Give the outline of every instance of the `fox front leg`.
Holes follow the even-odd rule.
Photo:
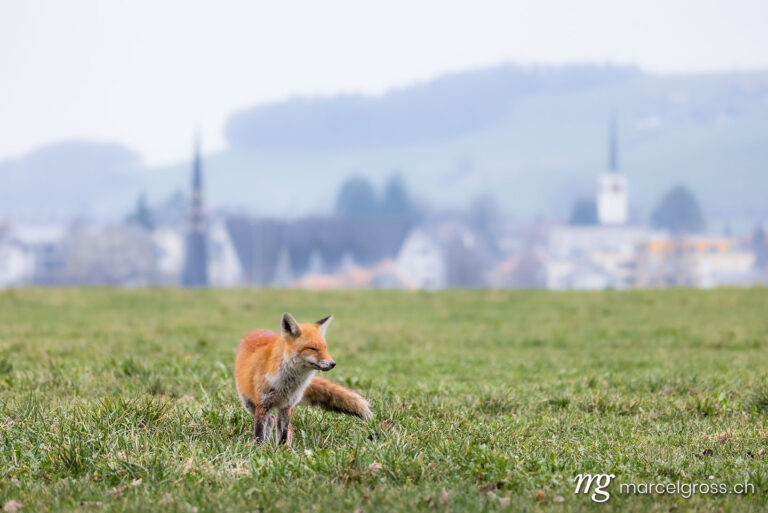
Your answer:
[[[262,408],[256,408],[254,414],[253,435],[255,440],[260,443],[268,442],[271,438],[275,424],[275,419],[274,415],[270,414]]]
[[[292,442],[292,431],[291,420],[293,408],[285,408],[278,411],[277,424],[277,437],[280,444],[284,444],[288,447],[290,447]]]

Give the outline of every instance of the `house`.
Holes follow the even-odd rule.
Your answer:
[[[105,225],[103,226],[84,226],[73,229],[67,237],[64,269],[60,279],[63,284],[81,285],[136,286],[145,286],[158,282],[158,251],[150,232],[137,226],[121,225]]]
[[[635,285],[636,246],[653,238],[661,240],[666,236],[662,233],[638,226],[599,226],[562,226],[551,229],[548,238],[546,282],[547,288],[563,290],[582,288],[609,288],[624,289]]]
[[[27,251],[11,236],[11,229],[10,224],[0,221],[0,287],[7,287],[22,284],[32,276],[34,271],[33,263],[28,257]]]
[[[397,271],[404,277],[409,288],[433,290],[445,288],[447,283],[445,254],[442,247],[422,229],[414,228],[408,235],[404,241],[397,255],[396,262]],[[395,278],[391,275],[390,282]]]
[[[166,285],[177,285],[180,283],[182,270],[184,265],[185,251],[184,234],[180,229],[169,226],[162,226],[155,229],[152,233],[152,237],[157,250],[157,266],[159,283]]]
[[[213,287],[234,287],[244,285],[245,281],[242,266],[230,234],[227,228],[225,219],[218,217],[212,220],[208,229],[208,238],[207,266],[208,284]]]
[[[49,285],[61,283],[65,265],[65,244],[67,229],[59,225],[17,225],[5,224],[0,232],[0,286],[9,286],[31,284],[40,284]]]
[[[738,248],[733,239],[722,237],[680,236],[661,239],[651,239],[638,244],[637,251],[635,284],[640,287],[654,287],[681,286],[707,288],[728,285],[747,285],[754,278],[755,254],[752,250]]]

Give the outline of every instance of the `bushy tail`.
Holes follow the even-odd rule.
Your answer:
[[[314,377],[309,385],[305,390],[303,396],[303,401],[307,404],[321,408],[329,411],[353,415],[365,420],[371,417],[370,405],[368,401],[357,393],[347,388],[320,377]]]

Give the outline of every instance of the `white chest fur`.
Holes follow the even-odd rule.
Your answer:
[[[280,369],[276,375],[266,375],[266,381],[272,389],[262,395],[262,403],[269,408],[289,408],[294,406],[299,403],[307,386],[309,385],[315,373],[314,369],[308,368],[302,362],[297,359],[283,361]]]

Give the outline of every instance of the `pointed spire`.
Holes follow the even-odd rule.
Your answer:
[[[193,193],[201,193],[202,184],[201,167],[200,144],[200,135],[199,130],[195,132],[194,141],[194,153],[193,170],[192,185]]]
[[[195,133],[194,142],[194,151],[192,175],[192,184],[188,230],[186,240],[186,254],[185,265],[182,277],[183,286],[204,287],[208,285],[207,268],[206,227],[202,195],[202,171],[199,133]]]
[[[610,126],[609,141],[608,170],[611,172],[618,172],[618,152],[617,129],[617,119],[615,113],[612,118]]]

